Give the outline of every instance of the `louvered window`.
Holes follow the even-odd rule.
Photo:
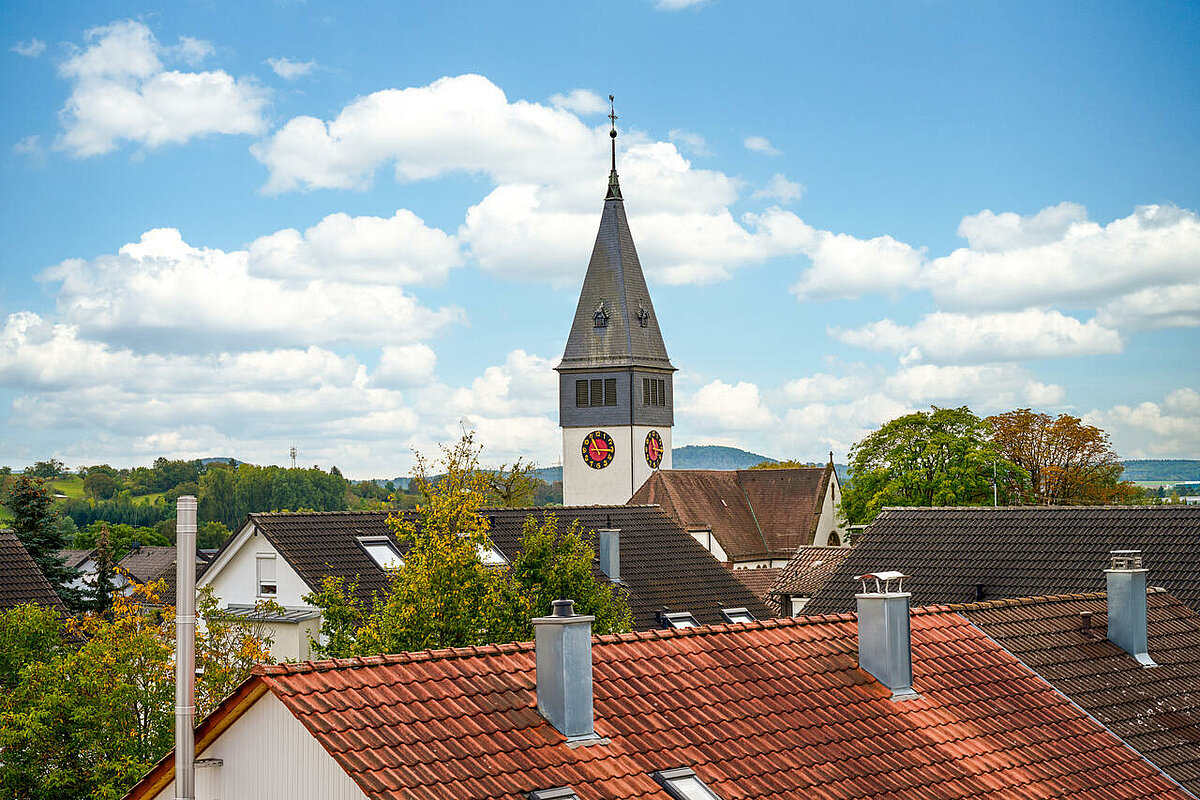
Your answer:
[[[591,393],[590,406],[599,406],[603,405],[603,379],[592,379],[590,382],[590,389]]]
[[[587,380],[576,380],[576,407],[587,407],[589,404],[589,388]]]
[[[651,391],[650,389],[651,379],[647,378],[643,378],[643,399],[644,405],[648,406],[651,405]]]
[[[605,406],[613,406],[617,405],[617,399],[616,378],[604,379],[604,385],[603,402]]]
[[[657,388],[656,397],[657,401],[656,405],[666,407],[665,380],[656,380]]]

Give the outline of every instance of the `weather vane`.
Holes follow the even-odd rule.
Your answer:
[[[618,117],[615,113],[615,108],[614,97],[611,93],[609,96],[610,102],[610,114],[608,115],[611,122],[610,136],[612,140],[612,171],[616,172],[615,151],[615,140],[617,136],[617,132],[615,127],[615,123]]]

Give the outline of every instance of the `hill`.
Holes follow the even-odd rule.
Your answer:
[[[1139,459],[1122,461],[1125,470],[1121,479],[1131,481],[1176,481],[1185,482],[1200,481],[1200,460],[1182,459]]]

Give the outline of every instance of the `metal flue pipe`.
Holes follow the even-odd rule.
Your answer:
[[[195,800],[194,738],[195,690],[195,574],[197,519],[197,499],[193,496],[180,496],[177,503],[176,550],[176,588],[175,745],[175,800]]]

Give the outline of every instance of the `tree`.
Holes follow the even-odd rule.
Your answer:
[[[526,507],[534,504],[536,487],[539,481],[533,474],[534,465],[518,457],[511,466],[501,465],[498,469],[485,472],[488,486],[485,496],[485,505],[509,508]]]
[[[990,504],[993,500],[993,473],[997,481],[995,498],[1006,503],[1019,496],[1026,477],[1023,470],[1006,459],[988,440],[989,427],[966,407],[947,409],[934,406],[931,412],[918,412],[892,420],[856,444],[850,453],[850,467],[853,483],[843,494],[842,511],[851,523],[870,522],[884,506],[937,506]]]
[[[12,526],[16,535],[51,585],[69,606],[76,606],[79,600],[77,593],[65,585],[77,577],[76,572],[66,566],[58,553],[68,545],[57,523],[57,516],[53,508],[53,500],[42,478],[23,475],[14,480],[6,505],[14,516]]]
[[[63,474],[65,466],[63,462],[56,459],[52,458],[44,461],[37,461],[25,470],[25,474],[33,477],[48,478],[52,478],[59,477]]]
[[[792,459],[781,461],[765,461],[751,466],[749,469],[754,470],[788,469],[801,468],[823,467],[825,464],[820,464],[808,462],[802,462]]]
[[[987,418],[992,431],[992,443],[1009,460],[1024,469],[1029,475],[1028,492],[1021,498],[1026,502],[1040,504],[1104,504],[1137,500],[1143,494],[1134,484],[1121,481],[1122,465],[1105,432],[1097,427],[1083,424],[1079,418],[1064,413],[1056,417],[1023,408]]]
[[[105,472],[89,470],[83,481],[83,490],[88,496],[104,500],[110,499],[116,495],[120,487],[114,476]]]
[[[103,616],[107,614],[112,602],[112,597],[115,587],[113,554],[107,525],[102,523],[102,529],[96,539],[96,558],[97,568],[94,583],[89,593],[91,597],[85,597],[85,606],[94,613]]]
[[[553,516],[540,526],[531,518],[525,524],[521,551],[510,566],[485,565],[481,555],[491,549],[487,520],[478,513],[491,489],[492,473],[480,469],[472,434],[466,433],[453,447],[443,447],[440,478],[430,479],[431,465],[418,453],[414,481],[420,500],[412,518],[393,514],[388,522],[406,547],[402,564],[391,573],[388,588],[367,607],[356,595],[355,587],[336,579],[327,580],[320,591],[304,599],[322,609],[322,637],[326,644],[312,643],[321,655],[339,657],[513,641],[531,638],[530,618],[549,613],[551,600],[563,597],[575,599],[581,612],[597,614],[595,629],[600,634],[628,630],[632,618],[622,591],[597,583],[590,569],[595,554],[584,542],[577,523],[561,535]]]
[[[219,522],[231,529],[238,524],[236,504],[236,477],[233,470],[221,467],[210,467],[199,479],[199,515],[202,520]]]

